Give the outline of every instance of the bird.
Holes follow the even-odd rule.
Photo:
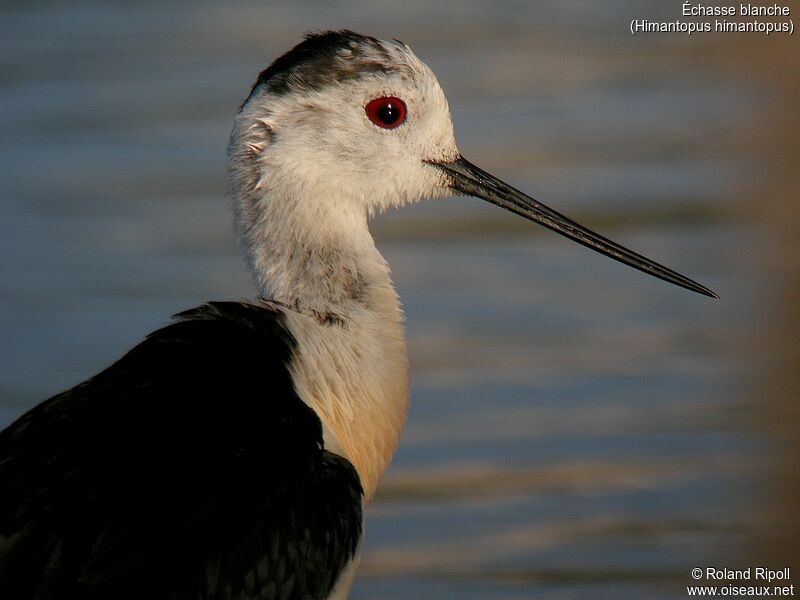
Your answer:
[[[447,100],[434,72],[403,43],[340,30],[312,32],[261,72],[236,113],[228,147],[228,193],[233,207],[235,230],[258,292],[252,300],[212,301],[180,313],[100,373],[34,407],[0,432],[0,597],[5,599],[166,600],[341,600],[347,598],[361,553],[363,514],[399,442],[409,405],[409,371],[402,310],[388,267],[369,231],[370,218],[390,208],[455,194],[479,197],[643,272],[706,296],[717,297],[710,289],[593,232],[467,161],[458,150]]]

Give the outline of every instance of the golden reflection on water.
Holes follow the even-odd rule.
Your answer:
[[[752,427],[770,440],[773,450],[769,463],[764,465],[762,501],[753,517],[758,525],[753,547],[743,552],[743,561],[752,565],[756,556],[774,568],[791,567],[795,588],[800,584],[800,116],[797,109],[800,104],[800,54],[796,39],[776,40],[775,44],[754,54],[757,81],[772,91],[769,104],[763,107],[753,125],[754,149],[763,159],[765,176],[751,186],[741,203],[768,226],[768,237],[754,259],[754,270],[765,282],[762,311],[763,328],[744,350],[757,361],[759,369],[748,392],[750,411],[747,416]]]

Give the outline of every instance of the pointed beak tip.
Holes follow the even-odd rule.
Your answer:
[[[590,230],[514,188],[459,156],[455,161],[449,162],[425,161],[446,174],[450,181],[450,188],[455,192],[478,197],[545,227],[580,244],[620,262],[650,275],[686,289],[719,300],[718,295],[708,288],[672,270],[626,248]]]

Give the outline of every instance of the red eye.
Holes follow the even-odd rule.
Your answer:
[[[405,121],[407,112],[405,103],[397,97],[381,97],[371,100],[365,107],[366,112],[370,120],[376,125],[382,128],[388,129],[392,129],[397,127]]]

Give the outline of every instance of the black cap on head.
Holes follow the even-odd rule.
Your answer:
[[[348,30],[326,31],[305,34],[303,41],[277,59],[259,75],[243,105],[250,99],[255,91],[265,86],[273,94],[285,94],[293,91],[316,90],[332,83],[355,78],[367,72],[376,72],[387,73],[391,71],[391,58],[380,40]]]

